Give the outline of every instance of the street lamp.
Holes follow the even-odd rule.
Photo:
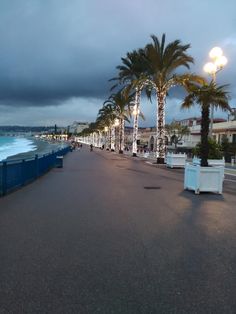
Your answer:
[[[223,54],[223,52],[221,48],[219,47],[215,47],[213,48],[212,48],[209,54],[209,55],[212,60],[212,62],[209,62],[204,65],[204,71],[212,76],[212,79],[215,84],[216,82],[216,75],[219,71],[223,69],[223,68],[227,63],[227,59]],[[210,124],[209,137],[212,138],[213,126],[214,107],[215,106],[211,105],[211,111]]]
[[[132,149],[132,153],[133,157],[136,157],[137,155],[137,145],[138,129],[138,119],[140,111],[140,110],[136,103],[133,107],[132,114],[134,118],[133,127],[133,138]]]

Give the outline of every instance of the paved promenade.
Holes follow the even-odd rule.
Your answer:
[[[195,195],[191,192],[183,190],[183,170],[173,170],[150,165],[142,161],[99,150],[91,152],[84,146],[81,152],[77,151],[66,155],[63,169],[55,169],[31,184],[0,199],[0,313],[32,314],[39,313],[87,313],[122,314],[211,313],[236,313],[236,182],[232,176],[224,182],[224,195],[205,194]]]

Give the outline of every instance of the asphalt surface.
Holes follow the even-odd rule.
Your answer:
[[[55,169],[31,184],[0,199],[0,313],[86,313],[205,313],[236,313],[236,181],[225,181],[223,195],[204,193],[196,195],[192,192],[183,190],[183,170],[175,170],[149,165],[142,161],[103,151],[90,152],[84,146],[82,151],[71,153],[65,157],[63,169]]]

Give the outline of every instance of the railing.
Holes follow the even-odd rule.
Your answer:
[[[57,156],[63,156],[70,151],[70,147],[65,147],[65,148],[57,150],[39,157],[37,154],[35,157],[27,159],[15,160],[4,161],[0,162],[0,196],[5,195],[15,189],[25,185],[41,176],[57,165]]]

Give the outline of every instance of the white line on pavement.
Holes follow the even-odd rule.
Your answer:
[[[224,179],[224,181],[228,181],[236,183],[236,180],[226,179]]]
[[[232,173],[225,172],[225,174],[236,177],[236,174],[232,174]]]

